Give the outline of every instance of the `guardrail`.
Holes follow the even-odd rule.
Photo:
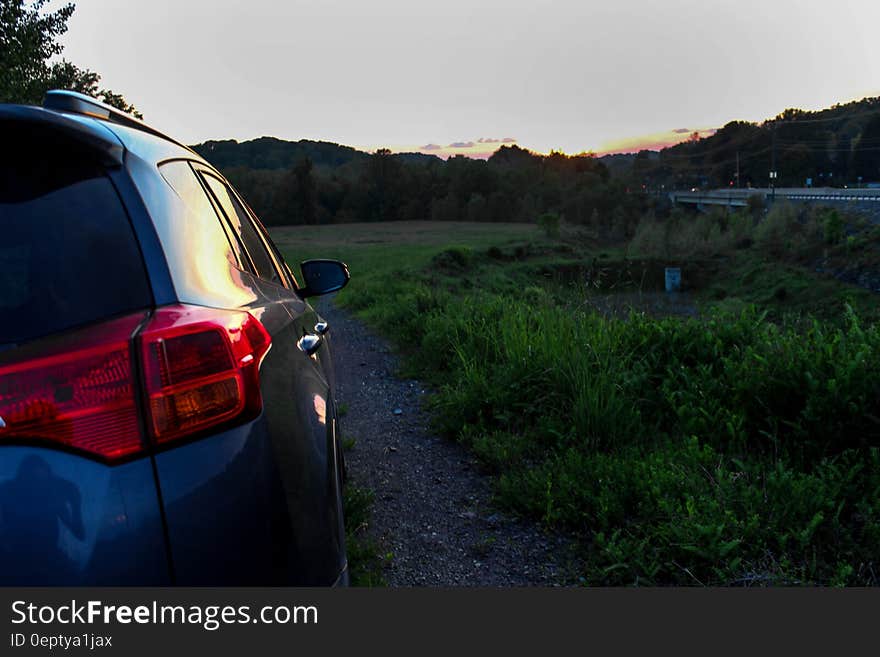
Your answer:
[[[730,189],[695,191],[677,191],[669,192],[669,198],[674,203],[685,203],[701,205],[724,205],[741,207],[747,205],[749,196],[759,196],[763,199],[784,199],[806,201],[829,201],[874,202],[880,203],[880,189],[789,188],[779,188],[775,190],[767,188],[752,188],[750,189]]]

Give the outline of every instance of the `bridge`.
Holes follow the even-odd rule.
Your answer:
[[[800,188],[759,188],[731,189],[677,191],[669,192],[669,197],[673,204],[681,203],[695,205],[701,209],[706,206],[746,207],[750,196],[758,196],[766,203],[782,199],[801,202],[846,203],[854,209],[863,209],[880,213],[880,189]]]

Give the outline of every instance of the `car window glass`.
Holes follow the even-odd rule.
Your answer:
[[[284,284],[276,268],[271,257],[246,211],[221,180],[210,174],[205,174],[204,178],[220,204],[223,210],[243,244],[252,261],[256,275],[265,280],[280,284]]]
[[[173,161],[160,165],[159,170],[163,177],[187,206],[191,212],[190,221],[195,222],[192,233],[199,236],[201,245],[211,244],[218,248],[228,261],[238,267],[249,268],[247,259],[243,258],[240,247],[225,231],[220,217],[215,210],[205,190],[200,183],[195,173],[186,161]]]
[[[298,288],[299,284],[277,247],[267,234],[263,228],[261,233],[267,246],[273,254],[278,265],[282,269],[288,283],[288,286],[294,289]]]
[[[299,285],[296,279],[279,250],[270,237],[265,227],[259,220],[251,207],[244,202],[240,204],[240,197],[235,197],[237,207],[242,207],[261,238],[263,243],[269,251],[274,260],[275,266],[283,281],[284,286],[293,289],[297,289]]]
[[[150,287],[140,250],[126,211],[112,183],[91,155],[61,137],[36,128],[9,123],[0,130],[5,149],[0,168],[0,345],[12,345],[149,306],[153,303]]]

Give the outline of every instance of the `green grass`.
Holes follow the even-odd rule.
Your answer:
[[[382,560],[377,543],[366,535],[371,519],[371,510],[374,500],[372,491],[358,486],[350,481],[345,486],[343,499],[346,528],[346,545],[351,586],[368,587],[385,586],[386,582],[382,575]]]
[[[707,259],[702,288],[695,293],[703,315],[690,319],[638,313],[597,314],[582,303],[584,262],[620,263],[622,251],[595,252],[582,243],[549,239],[532,226],[478,225],[467,231],[431,223],[422,231],[410,224],[395,238],[393,226],[333,227],[347,239],[334,247],[330,228],[310,242],[307,230],[281,246],[290,255],[342,257],[351,263],[354,281],[337,299],[394,340],[407,356],[407,369],[434,384],[433,407],[436,429],[470,447],[494,478],[498,503],[553,528],[578,534],[584,557],[583,581],[591,585],[730,585],[773,584],[877,585],[880,568],[880,329],[860,312],[875,298],[789,262],[775,266],[757,252]],[[619,295],[626,285],[601,289],[600,294]]]

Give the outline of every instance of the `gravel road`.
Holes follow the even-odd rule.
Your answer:
[[[371,536],[378,541],[381,554],[393,553],[382,573],[390,586],[555,586],[575,583],[578,570],[573,543],[567,538],[546,534],[536,524],[510,517],[492,507],[490,482],[464,447],[431,433],[428,414],[422,406],[427,393],[419,382],[396,377],[398,362],[388,343],[343,310],[324,300],[317,308],[331,326],[333,356],[337,374],[337,401],[348,408],[340,423],[344,436],[356,438],[356,444],[346,455],[351,481],[375,492]]]

